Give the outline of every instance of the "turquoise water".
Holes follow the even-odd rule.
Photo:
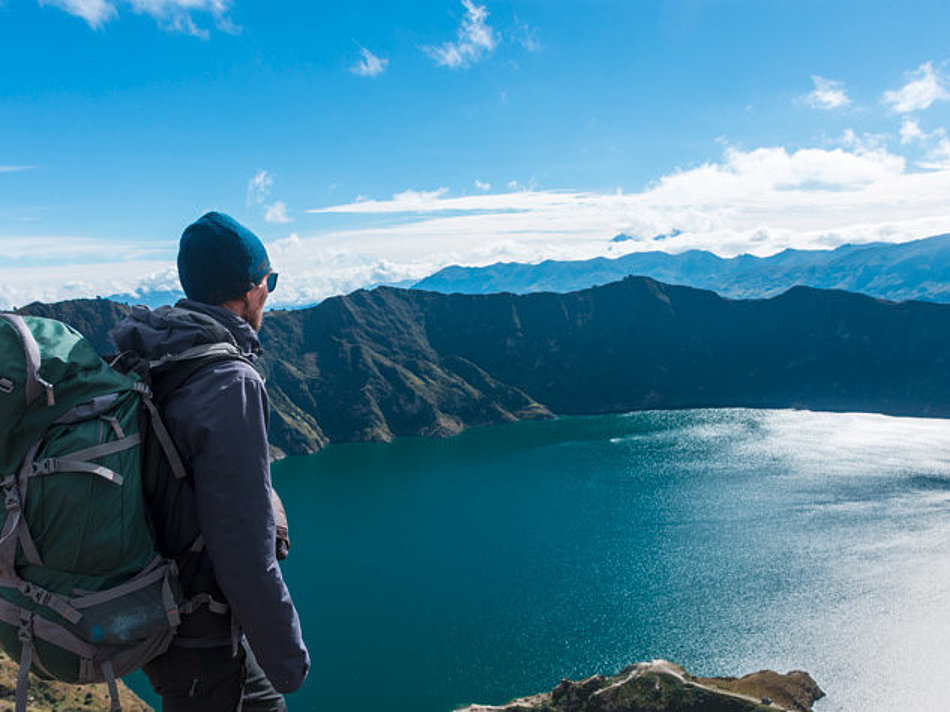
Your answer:
[[[305,687],[290,698],[290,709],[330,712],[445,712],[465,702],[502,703],[511,698],[552,688],[562,678],[614,672],[630,662],[661,657],[681,663],[696,674],[742,674],[764,668],[809,670],[829,695],[817,712],[928,711],[945,709],[943,686],[950,674],[950,422],[869,415],[747,410],[695,410],[561,419],[470,431],[449,440],[404,439],[390,445],[342,445],[275,464],[274,477],[291,517],[293,548],[284,570],[302,617],[315,667]]]

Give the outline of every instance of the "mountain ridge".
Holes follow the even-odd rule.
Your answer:
[[[268,312],[260,336],[266,352],[262,362],[272,403],[271,443],[287,454],[313,453],[331,442],[387,441],[404,436],[449,436],[471,427],[555,416],[701,407],[797,408],[950,418],[950,305],[921,302],[894,302],[843,291],[795,287],[771,299],[741,300],[724,298],[711,291],[664,284],[648,278],[630,277],[620,281],[566,294],[552,293],[469,295],[380,287],[329,299],[310,309]],[[112,350],[104,335],[129,308],[104,300],[79,300],[52,305],[32,304],[20,312],[56,317],[78,326],[102,353]]]
[[[767,257],[758,257],[747,254],[724,258],[707,251],[691,250],[676,254],[658,251],[635,252],[616,258],[597,257],[589,260],[571,261],[546,260],[537,264],[506,262],[480,267],[449,266],[415,283],[412,288],[449,293],[482,293],[509,292],[520,294],[542,291],[568,292],[608,283],[632,275],[649,277],[665,283],[712,290],[731,298],[769,298],[798,285],[827,289],[843,289],[898,301],[914,299],[950,303],[950,233],[902,243],[880,242],[842,245],[832,250],[786,250]]]

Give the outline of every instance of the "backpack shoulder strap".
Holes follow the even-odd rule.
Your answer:
[[[143,478],[146,496],[153,497],[156,488],[159,469],[159,460],[164,459],[170,466],[176,479],[186,479],[187,472],[176,447],[163,422],[160,409],[163,402],[197,372],[214,363],[240,360],[252,365],[232,344],[223,343],[197,347],[173,356],[167,356],[153,362],[147,373],[151,388],[140,389],[149,419],[149,424],[159,446],[145,449],[146,460],[143,470]]]
[[[193,348],[172,356],[166,356],[161,359],[150,362],[150,379],[155,402],[160,403],[181,386],[196,373],[208,365],[228,361],[243,361],[253,367],[249,359],[231,344],[223,342]]]

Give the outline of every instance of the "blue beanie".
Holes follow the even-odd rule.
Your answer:
[[[187,297],[192,300],[215,305],[237,298],[259,283],[270,270],[270,263],[265,247],[255,234],[228,216],[218,212],[209,212],[187,227],[182,234],[177,261],[180,281]]]

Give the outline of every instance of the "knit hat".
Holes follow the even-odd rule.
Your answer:
[[[230,217],[218,212],[209,212],[187,227],[182,234],[177,261],[180,281],[187,297],[194,301],[217,305],[240,296],[259,283],[270,272],[270,263],[265,247],[256,235]]]

